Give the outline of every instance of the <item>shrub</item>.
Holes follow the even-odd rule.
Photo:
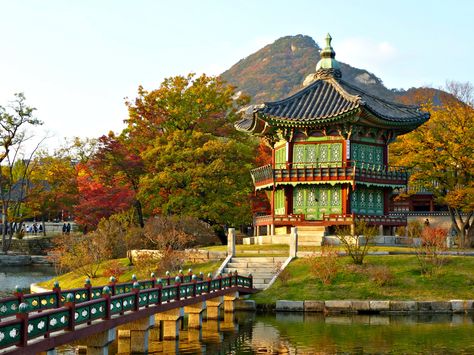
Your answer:
[[[420,245],[416,247],[416,255],[420,268],[421,273],[425,275],[432,276],[446,263],[447,259],[441,253],[447,249],[446,242],[447,230],[441,228],[425,227],[421,234],[421,241]]]
[[[168,248],[164,250],[160,251],[142,251],[136,256],[134,260],[134,264],[140,276],[147,278],[153,272],[158,275],[162,276],[168,271],[174,273],[179,270],[184,263],[184,260],[181,253]]]
[[[347,253],[351,258],[354,264],[360,265],[363,264],[364,259],[369,250],[369,245],[374,239],[378,232],[377,227],[367,225],[365,221],[361,220],[359,221],[355,221],[354,230],[354,234],[348,231],[347,227],[336,227],[336,236],[339,240]]]
[[[169,248],[176,250],[197,246],[202,246],[212,244],[218,244],[219,240],[210,226],[196,218],[191,217],[171,216],[166,216],[160,215],[149,219],[146,223],[144,229],[144,235],[157,249],[162,250]]]
[[[310,269],[311,274],[314,276],[324,284],[331,284],[332,280],[336,277],[339,271],[338,256],[337,249],[331,246],[321,246],[321,255],[313,255],[308,258],[308,262]]]
[[[107,265],[104,271],[103,272],[103,276],[107,277],[111,277],[112,276],[116,278],[116,282],[119,282],[120,276],[124,274],[127,269],[124,265],[117,260],[111,260]]]
[[[366,269],[366,271],[369,277],[376,285],[380,287],[388,285],[392,283],[394,279],[394,277],[393,273],[388,266],[371,266]]]
[[[423,229],[423,224],[418,221],[410,221],[407,226],[407,233],[408,237],[413,238],[420,238],[424,228]]]

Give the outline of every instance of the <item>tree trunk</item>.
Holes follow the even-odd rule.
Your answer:
[[[470,220],[474,216],[474,212],[469,213],[463,217],[462,211],[449,207],[448,206],[453,226],[460,238],[460,247],[467,248],[471,247],[471,232],[473,221]]]
[[[43,236],[47,236],[46,235],[45,223],[44,212],[41,217],[41,221],[43,229]]]
[[[144,227],[144,223],[142,207],[141,203],[137,198],[134,203],[137,214],[139,224],[142,229]]]

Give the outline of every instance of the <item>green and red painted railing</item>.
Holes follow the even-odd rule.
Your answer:
[[[3,311],[3,317],[15,315],[15,319],[6,319],[0,322],[0,349],[13,346],[26,347],[29,340],[43,336],[47,339],[52,332],[63,330],[74,331],[76,325],[85,323],[89,324],[96,319],[110,320],[113,315],[122,314],[128,311],[137,312],[152,305],[163,305],[217,292],[233,287],[253,291],[253,283],[252,276],[242,276],[235,273],[224,276],[220,275],[213,279],[209,276],[201,279],[194,275],[186,275],[180,274],[173,279],[168,274],[166,278],[156,279],[153,275],[151,280],[137,281],[130,283],[115,284],[114,279],[108,286],[92,287],[88,281],[84,288],[61,290],[57,284],[52,292],[23,295],[17,291],[14,297],[0,300],[0,308],[7,308],[12,306],[12,312]]]

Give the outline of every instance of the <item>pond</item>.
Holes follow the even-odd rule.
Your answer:
[[[179,341],[150,341],[150,354],[335,354],[474,354],[474,342],[472,335],[474,328],[472,315],[453,315],[447,314],[403,316],[359,315],[349,316],[325,316],[321,314],[285,313],[260,313],[236,312],[232,320],[221,320],[218,326],[217,321],[203,322],[203,327],[201,331],[187,329],[182,327]],[[111,353],[128,354],[129,352],[122,346],[119,353],[116,341],[110,349]],[[74,354],[77,350],[62,348],[61,354]]]
[[[55,274],[53,267],[44,265],[11,266],[0,265],[0,297],[5,297],[11,295],[16,285],[20,286],[22,289],[29,290],[30,284],[33,283],[38,282],[52,278]]]

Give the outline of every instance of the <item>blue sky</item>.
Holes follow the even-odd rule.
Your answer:
[[[257,1],[146,1],[142,0],[126,1],[66,1],[28,0],[18,1],[0,0],[0,105],[5,105],[15,92],[24,92],[30,104],[38,108],[37,115],[46,124],[36,133],[39,138],[46,130],[52,137],[47,144],[51,147],[58,146],[64,137],[81,136],[97,137],[111,130],[120,131],[127,114],[124,97],[133,98],[140,84],[149,89],[157,88],[164,77],[192,72],[217,75],[242,58],[283,36],[301,34],[310,35],[321,45],[327,32],[331,33],[338,60],[373,72],[390,88],[406,88],[425,85],[439,87],[449,80],[474,82],[474,0],[437,1],[420,0],[374,1],[369,0]]]

